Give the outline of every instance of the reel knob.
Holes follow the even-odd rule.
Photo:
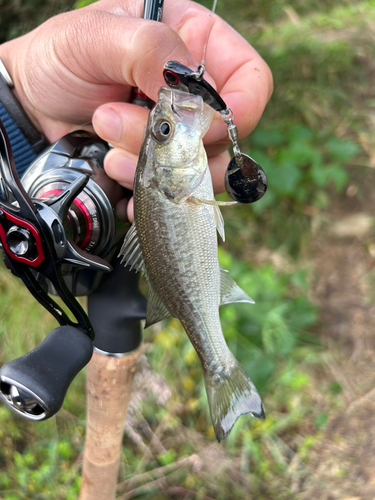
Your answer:
[[[24,256],[28,254],[34,242],[31,232],[25,228],[20,227],[15,225],[11,227],[8,231],[6,235],[6,239],[8,246],[12,253],[18,256]]]
[[[38,421],[47,419],[56,414],[61,407],[66,393],[71,383],[80,370],[90,361],[93,351],[93,345],[91,339],[79,329],[71,326],[62,326],[53,330],[35,349],[21,357],[14,360],[1,367],[0,372],[0,399],[10,408],[17,413],[30,420]]]
[[[27,390],[26,388],[11,384],[4,379],[1,383],[1,390],[3,397],[7,399],[6,404],[19,413],[31,415],[36,417],[41,415],[47,410],[44,406],[41,401],[38,401],[36,395]]]

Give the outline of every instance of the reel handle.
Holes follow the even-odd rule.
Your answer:
[[[93,345],[91,339],[82,331],[70,325],[65,325],[52,330],[48,335],[38,346],[28,353],[2,366],[0,370],[0,399],[15,412],[33,421],[45,420],[56,414],[62,405],[67,391],[71,383],[80,370],[90,361],[93,351]]]

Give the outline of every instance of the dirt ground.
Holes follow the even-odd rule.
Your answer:
[[[333,206],[315,222],[315,235],[313,242],[315,278],[313,298],[319,306],[322,325],[320,333],[329,349],[327,366],[333,378],[342,387],[343,401],[342,408],[330,417],[322,438],[312,450],[305,478],[297,489],[301,500],[316,498],[323,500],[375,500],[375,297],[375,215],[373,209],[375,205],[375,195],[372,188],[375,184],[375,170],[367,169],[365,182],[353,183],[348,189],[345,197],[334,202]]]

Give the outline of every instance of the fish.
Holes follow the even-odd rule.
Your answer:
[[[159,92],[157,103],[150,113],[137,165],[134,186],[134,221],[125,238],[120,254],[125,265],[144,274],[148,287],[146,327],[171,316],[179,319],[199,357],[202,367],[210,414],[216,438],[219,442],[227,436],[240,415],[247,414],[263,419],[265,415],[262,401],[253,383],[227,346],[220,323],[219,305],[235,302],[254,302],[219,265],[217,232],[225,239],[223,218],[219,206],[224,203],[215,200],[203,139],[213,118],[213,110],[205,104],[200,96],[174,89],[162,87]]]

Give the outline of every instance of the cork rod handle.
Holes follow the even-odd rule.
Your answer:
[[[79,500],[115,500],[118,473],[119,469],[124,423],[131,392],[134,375],[140,351],[139,349],[120,358],[104,356],[95,352],[87,368],[87,422],[86,439],[83,460],[82,480]]]

